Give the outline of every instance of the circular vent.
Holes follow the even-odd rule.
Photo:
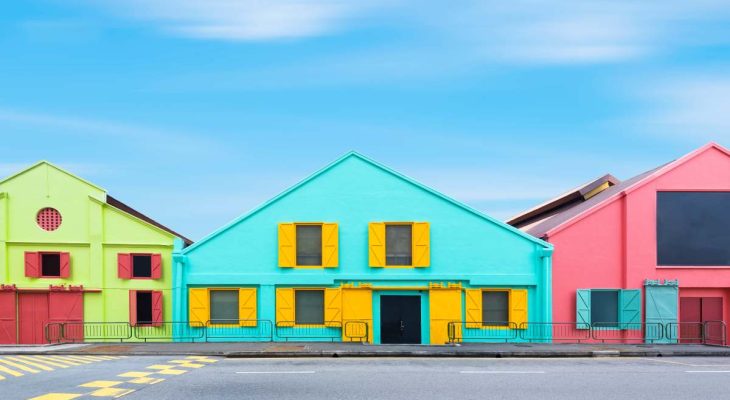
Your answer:
[[[39,227],[46,231],[54,231],[59,228],[62,222],[62,218],[60,212],[53,208],[44,208],[38,212],[36,220]]]

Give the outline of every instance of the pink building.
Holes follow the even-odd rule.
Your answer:
[[[554,340],[643,340],[659,342],[701,342],[716,343],[724,340],[726,324],[730,318],[730,152],[721,146],[711,143],[674,161],[625,181],[607,175],[514,217],[510,224],[554,244],[553,275],[553,321],[566,323],[556,325],[553,332]]]

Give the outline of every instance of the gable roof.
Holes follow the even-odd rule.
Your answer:
[[[198,241],[184,250],[185,253],[191,251],[218,236],[281,199],[319,177],[328,171],[336,167],[348,159],[352,158],[356,158],[392,176],[442,199],[462,209],[528,240],[546,248],[551,249],[551,244],[530,235],[501,221],[493,218],[467,205],[449,197],[415,180],[369,158],[355,151],[350,151],[334,161],[267,201],[245,214],[242,215]]]
[[[193,241],[167,227],[111,196],[102,188],[92,183],[45,160],[42,160],[3,179],[0,179],[0,183],[3,183],[19,176],[30,170],[42,165],[50,167],[58,171],[84,183],[104,193],[105,197],[104,203],[118,209],[123,212],[158,228],[183,240],[186,246],[191,245]]]
[[[546,213],[528,223],[522,224],[516,223],[524,231],[539,238],[546,238],[577,222],[621,197],[637,189],[711,149],[719,150],[730,157],[730,151],[715,143],[708,144],[680,158],[633,177],[623,182],[619,182],[588,199],[573,203],[554,213]],[[560,200],[560,197],[545,203],[547,204]],[[520,215],[526,215],[528,211]]]

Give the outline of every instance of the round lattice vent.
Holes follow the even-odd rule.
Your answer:
[[[47,231],[54,231],[59,228],[62,222],[62,218],[60,212],[53,208],[44,208],[38,212],[36,220],[39,227]]]

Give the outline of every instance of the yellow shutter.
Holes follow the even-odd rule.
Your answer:
[[[333,327],[341,327],[342,317],[342,303],[341,290],[338,288],[325,288],[324,297],[325,306],[324,313],[325,326]]]
[[[369,225],[369,265],[372,267],[385,267],[385,223],[379,222],[371,222]]]
[[[348,288],[341,289],[342,303],[343,342],[356,341],[355,337],[362,337],[367,333],[367,342],[372,343],[373,334],[372,329],[373,316],[372,311],[372,290],[368,289]]]
[[[189,291],[189,322],[191,326],[201,326],[206,324],[209,319],[209,309],[208,288],[191,288]]]
[[[482,312],[482,291],[479,289],[466,289],[466,318],[467,328],[481,328]]]
[[[292,223],[279,223],[278,229],[279,267],[294,267],[296,264],[296,226]]]
[[[510,296],[509,300],[510,306],[509,314],[510,322],[515,323],[518,329],[526,329],[526,323],[528,320],[528,291],[525,289],[512,289],[510,292]],[[525,323],[525,325],[521,324]]]
[[[430,344],[445,344],[449,342],[448,332],[449,322],[457,322],[451,326],[456,330],[460,330],[460,323],[462,316],[462,301],[461,290],[458,288],[452,288],[446,289],[434,287],[429,291],[430,339]]]
[[[417,222],[413,224],[413,267],[428,267],[430,264],[430,226],[428,222]]]
[[[251,327],[255,327],[257,324],[257,292],[256,288],[239,288],[239,322],[240,326]]]
[[[281,323],[285,323],[285,326],[293,326],[295,321],[294,302],[294,289],[290,288],[276,288],[276,322],[278,326]]]
[[[322,257],[323,267],[338,267],[338,227],[337,223],[324,223],[322,226]]]

